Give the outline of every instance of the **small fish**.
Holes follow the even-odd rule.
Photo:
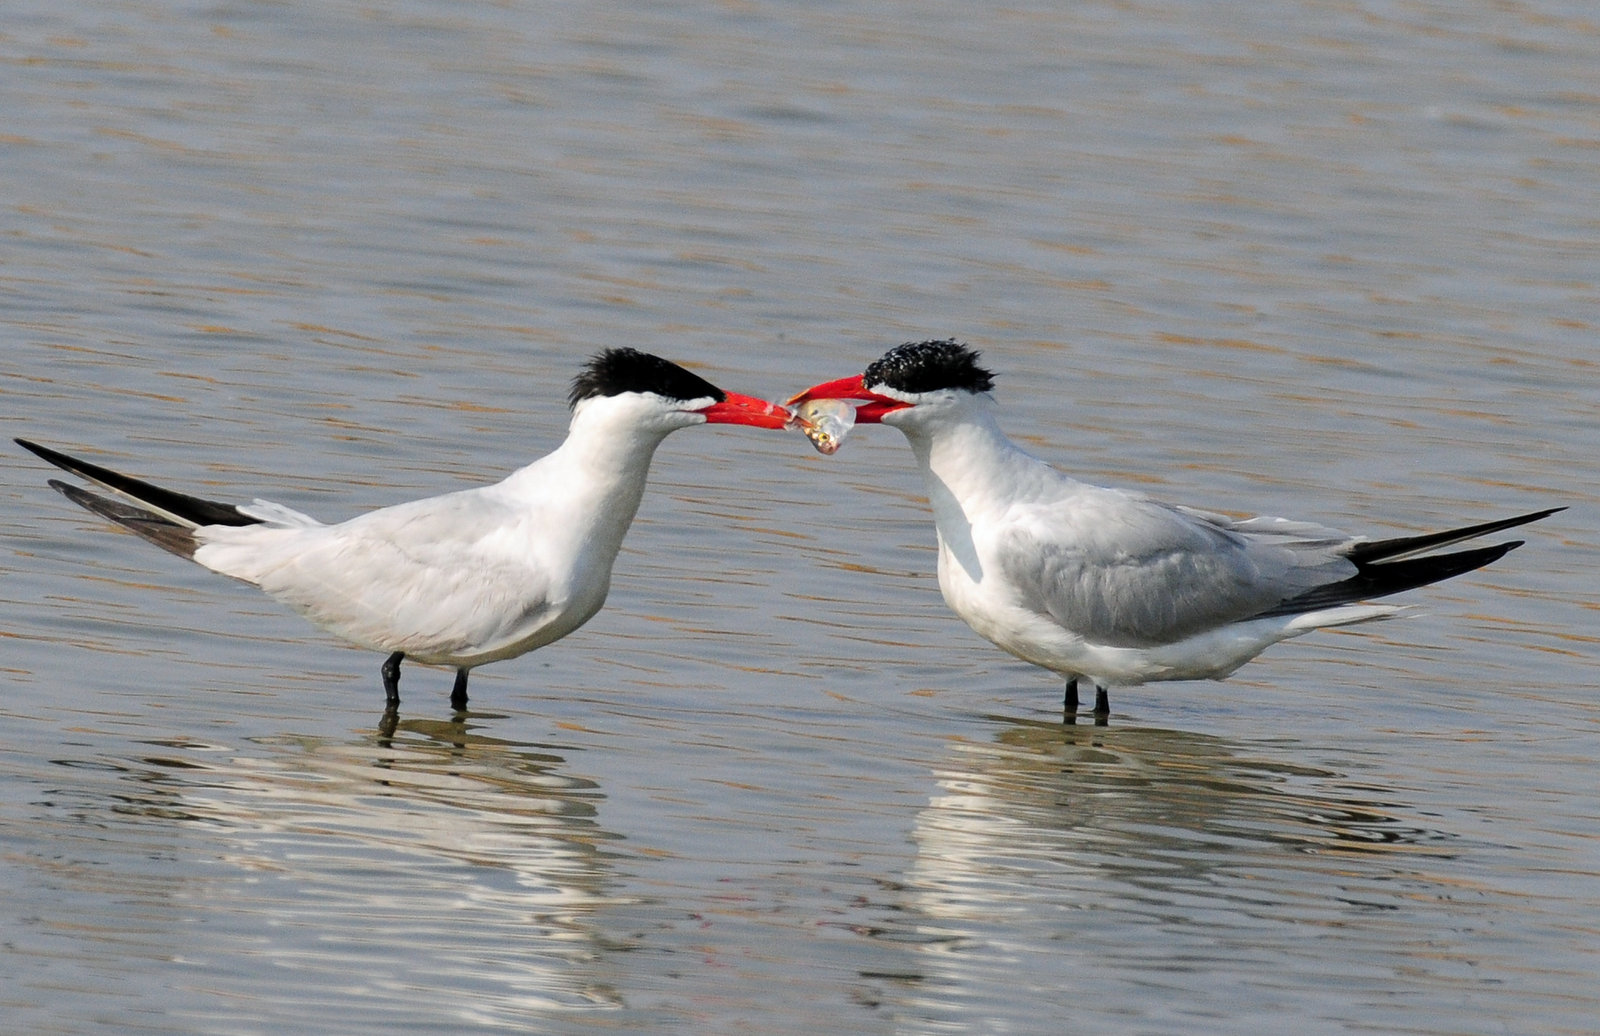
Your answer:
[[[855,422],[855,408],[845,401],[833,399],[820,399],[806,402],[794,409],[794,417],[788,426],[801,428],[817,451],[825,455],[831,455],[839,449]]]

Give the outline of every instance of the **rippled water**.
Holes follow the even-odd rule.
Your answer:
[[[1069,471],[1205,507],[1287,513],[1382,535],[1568,503],[1495,568],[1414,595],[1415,619],[1283,644],[1227,682],[1115,690],[1110,727],[1062,727],[1057,681],[988,647],[945,611],[932,577],[931,524],[898,434],[863,428],[831,459],[782,434],[698,428],[665,443],[605,612],[567,641],[475,674],[472,712],[451,717],[448,672],[412,668],[399,729],[380,734],[379,658],[341,646],[253,593],[112,532],[46,490],[41,465],[13,450],[0,491],[0,722],[0,1027],[21,1032],[527,1031],[860,1032],[1590,1032],[1600,1014],[1600,829],[1594,587],[1600,157],[1600,24],[1586,2],[1035,5],[224,3],[12,3],[0,33],[2,393],[9,435],[24,435],[225,500],[265,496],[328,518],[495,478],[560,441],[567,380],[597,347],[633,343],[688,362],[727,387],[771,397],[857,370],[889,344],[954,334],[985,350],[1011,432]]]

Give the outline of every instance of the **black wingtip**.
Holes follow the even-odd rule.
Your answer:
[[[151,510],[197,526],[212,525],[238,526],[259,524],[261,520],[241,513],[235,506],[168,490],[23,439],[17,438],[17,443],[53,465],[128,498]]]
[[[1319,587],[1289,599],[1262,613],[1261,617],[1299,614],[1392,595],[1449,579],[1489,565],[1527,542],[1521,539],[1452,553],[1362,564],[1356,575],[1344,580]]]
[[[15,443],[50,463],[68,470],[71,458],[34,442],[19,437],[14,439]]]
[[[1565,510],[1567,506],[1558,506],[1504,519],[1427,534],[1359,543],[1350,549],[1346,556],[1359,566],[1415,555],[1538,521]]]

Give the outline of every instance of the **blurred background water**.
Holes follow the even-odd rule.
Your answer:
[[[945,611],[933,580],[932,525],[898,433],[864,428],[832,459],[781,433],[697,428],[667,440],[604,612],[567,641],[475,674],[472,713],[451,717],[446,672],[412,669],[399,731],[381,737],[377,664],[245,589],[107,530],[43,487],[49,471],[16,449],[0,467],[0,889],[0,1029],[19,1032],[540,1032],[1594,1032],[1600,924],[1594,583],[1600,166],[1600,19],[1579,0],[1326,0],[978,5],[950,3],[88,2],[17,0],[0,28],[0,309],[5,430],[223,500],[264,496],[327,518],[495,479],[560,442],[570,376],[599,347],[632,344],[687,362],[726,387],[772,398],[851,372],[903,339],[957,336],[985,351],[1010,432],[1072,473],[1219,510],[1291,514],[1382,536],[1567,503],[1495,568],[1414,595],[1415,619],[1285,643],[1226,682],[1116,691],[1110,727],[1061,727],[1058,681],[987,646]]]

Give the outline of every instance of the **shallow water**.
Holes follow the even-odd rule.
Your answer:
[[[0,255],[7,430],[220,499],[270,498],[326,518],[496,478],[560,441],[571,374],[598,347],[632,343],[690,363],[723,386],[771,398],[853,371],[899,340],[954,334],[984,350],[1015,437],[1072,472],[1212,509],[1291,514],[1381,536],[1568,503],[1493,569],[1412,595],[1413,619],[1282,644],[1226,682],[1115,690],[1109,727],[1060,725],[1058,683],[972,636],[938,600],[926,506],[897,433],[862,427],[830,458],[792,434],[697,428],[667,440],[602,615],[558,645],[475,673],[472,712],[451,717],[448,672],[409,667],[399,729],[380,734],[379,658],[340,645],[251,592],[110,531],[45,489],[42,465],[14,450],[0,490],[0,718],[1,1025],[19,1032],[767,1031],[772,1032],[1588,1032],[1600,1014],[1600,829],[1593,578],[1600,28],[1586,3],[1404,3],[972,5],[13,4],[0,38],[6,225]]]

